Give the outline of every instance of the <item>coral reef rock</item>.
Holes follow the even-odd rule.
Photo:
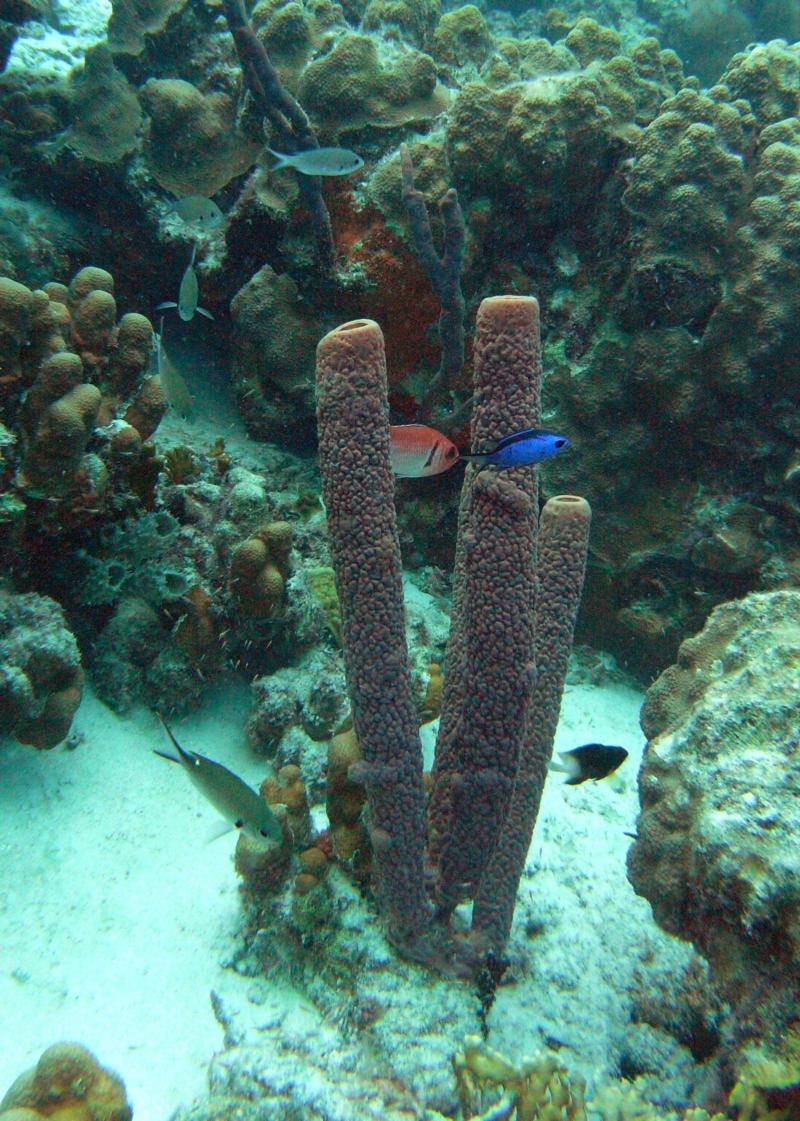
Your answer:
[[[641,807],[636,840],[629,853],[628,873],[635,890],[650,901],[658,924],[692,943],[710,962],[712,981],[732,1009],[728,1031],[770,1038],[795,1017],[800,993],[800,711],[800,592],[785,591],[754,595],[716,607],[702,633],[682,644],[676,664],[663,673],[649,691],[642,711],[642,727],[649,740],[639,779]]]
[[[123,1082],[117,1074],[102,1067],[91,1052],[78,1043],[60,1043],[51,1046],[41,1055],[36,1067],[18,1076],[0,1103],[0,1121],[34,1121],[46,1117],[58,1121],[131,1121],[133,1112],[127,1100]]]
[[[10,733],[20,742],[42,749],[52,748],[66,737],[73,716],[80,702],[83,676],[77,643],[66,623],[62,610],[52,599],[32,593],[17,596],[0,590],[0,733]]]

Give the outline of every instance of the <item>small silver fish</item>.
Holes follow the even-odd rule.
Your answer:
[[[190,420],[194,419],[194,399],[182,375],[173,364],[163,345],[163,326],[164,320],[162,315],[158,332],[153,331],[153,352],[150,373],[157,376],[166,395],[169,405],[180,415]]]
[[[335,147],[310,148],[293,154],[282,154],[270,148],[267,149],[279,161],[270,169],[274,171],[286,167],[290,167],[305,175],[316,176],[342,176],[350,174],[364,166],[364,160],[351,150]]]
[[[174,200],[169,206],[168,211],[177,215],[183,222],[206,230],[216,228],[224,222],[224,216],[218,205],[212,200],[203,196],[191,195]]]
[[[282,836],[281,825],[268,803],[240,778],[222,765],[202,755],[184,750],[177,741],[161,715],[157,715],[178,756],[153,749],[156,754],[183,767],[196,787],[229,823],[255,840],[280,841]]]
[[[198,313],[213,321],[214,317],[209,311],[198,306],[199,288],[197,277],[194,267],[198,242],[195,241],[190,261],[183,275],[180,286],[177,303],[171,301],[163,302],[156,306],[156,310],[176,308],[181,319],[188,322]]]

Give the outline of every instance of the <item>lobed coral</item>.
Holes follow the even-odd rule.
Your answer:
[[[18,458],[13,490],[27,507],[35,524],[42,525],[46,517],[50,532],[59,532],[52,515],[56,508],[62,523],[94,520],[109,503],[109,469],[113,465],[113,483],[123,488],[140,455],[142,438],[151,434],[167,404],[150,412],[149,423],[133,433],[130,422],[119,419],[122,411],[134,409],[147,389],[145,374],[151,360],[152,328],[146,317],[128,312],[118,323],[113,279],[107,271],[91,266],[78,271],[68,286],[53,282],[34,292],[5,277],[0,282],[0,341],[3,375],[0,409],[4,420],[19,429]]]
[[[0,1121],[40,1121],[46,1118],[52,1121],[132,1121],[133,1112],[127,1100],[123,1082],[117,1074],[103,1067],[89,1050],[77,1043],[60,1043],[48,1047],[41,1056],[36,1067],[19,1076],[0,1102]]]
[[[288,522],[274,522],[264,526],[238,545],[231,556],[230,587],[235,604],[244,616],[251,619],[266,619],[278,612],[283,602],[285,582],[289,574],[292,539],[292,528]]]
[[[461,1115],[465,1120],[480,1117],[507,1117],[519,1121],[587,1121],[585,1102],[585,1081],[579,1076],[568,1077],[566,1069],[554,1054],[540,1054],[514,1064],[490,1047],[479,1036],[466,1036],[461,1050],[454,1053],[453,1062]]]

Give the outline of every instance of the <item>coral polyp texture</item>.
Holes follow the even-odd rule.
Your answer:
[[[13,735],[18,741],[42,749],[52,748],[67,736],[73,716],[81,700],[83,672],[77,643],[58,604],[51,599],[34,594],[15,595],[0,590],[0,732]]]
[[[89,1050],[78,1043],[60,1043],[48,1047],[41,1056],[35,1068],[20,1075],[0,1101],[0,1121],[38,1121],[46,1118],[52,1121],[132,1121],[133,1113],[127,1099],[124,1084],[118,1074],[103,1067]]]
[[[800,654],[800,592],[788,591],[753,595],[714,609],[702,633],[682,643],[676,664],[665,671],[649,690],[642,711],[642,727],[649,740],[639,778],[641,811],[627,869],[635,890],[650,900],[656,920],[672,933],[693,942],[710,964],[712,981],[730,1008],[722,1029],[729,1047],[740,1043],[742,1027],[776,1047],[787,1024],[796,1019],[800,988],[800,824],[797,793],[800,776],[797,753],[800,724],[797,695]]]

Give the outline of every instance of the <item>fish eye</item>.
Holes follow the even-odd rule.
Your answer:
[[[262,828],[259,832],[262,837],[267,838],[269,837],[269,834],[267,830]]]
[[[446,452],[446,459],[452,459],[457,453],[457,449],[453,447]]]
[[[558,448],[565,446],[567,442],[565,438],[560,438],[555,440],[555,446]]]
[[[240,819],[239,819],[234,822],[234,826],[236,829],[240,829],[244,826],[244,821]]]

